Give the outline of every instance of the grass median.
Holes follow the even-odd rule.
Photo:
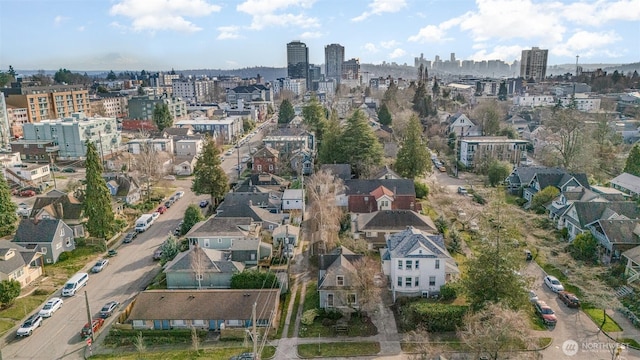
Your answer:
[[[302,358],[329,357],[352,356],[362,356],[375,355],[380,352],[380,344],[377,342],[333,342],[329,343],[305,344],[298,345],[298,355]]]

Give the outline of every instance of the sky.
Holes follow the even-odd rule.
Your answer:
[[[0,0],[0,69],[6,71],[10,65],[21,70],[53,70],[61,68],[91,71],[95,70],[232,69],[257,66],[286,67],[286,43],[297,39],[308,44],[311,64],[324,64],[324,45],[338,43],[344,46],[346,59],[359,58],[361,63],[379,64],[383,62],[414,65],[414,58],[421,55],[432,60],[437,55],[446,60],[453,52],[458,60],[485,60],[500,59],[510,63],[520,59],[521,50],[535,46],[549,50],[548,65],[574,63],[578,54],[580,63],[628,63],[640,61],[640,0],[313,0]]]

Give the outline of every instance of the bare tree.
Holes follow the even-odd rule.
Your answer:
[[[573,108],[557,109],[551,117],[545,124],[548,130],[556,136],[557,140],[551,143],[554,149],[558,152],[561,164],[565,169],[574,169],[575,165],[574,161],[583,149],[583,134],[584,120],[577,109]]]
[[[153,148],[151,144],[145,142],[140,145],[140,153],[135,156],[135,164],[138,171],[142,176],[146,178],[147,188],[147,200],[149,200],[151,191],[150,185],[152,179],[157,179],[161,173],[161,165],[158,152]]]
[[[134,340],[134,345],[136,349],[138,352],[138,358],[142,359],[143,358],[144,358],[143,354],[146,353],[147,348],[143,337],[142,332],[138,332],[138,334]]]
[[[358,295],[358,303],[360,311],[371,311],[376,305],[381,303],[380,296],[382,289],[386,287],[384,281],[385,277],[381,274],[381,270],[379,262],[369,257],[363,257],[360,259],[355,261],[354,264],[355,271],[351,278],[352,284]]]
[[[413,352],[409,356],[409,360],[427,360],[436,359],[443,351],[442,346],[432,341],[430,334],[425,330],[421,329],[417,329],[408,332],[403,335],[403,342],[409,345]]]
[[[198,283],[198,289],[201,290],[202,288],[202,282],[204,274],[206,267],[205,260],[203,256],[203,250],[196,245],[192,251],[190,262],[191,264],[191,268],[194,272],[195,278]]]
[[[192,344],[193,348],[197,355],[199,353],[200,343],[200,339],[197,331],[195,327],[192,326],[191,331],[191,336]]]
[[[323,246],[325,251],[331,249],[337,244],[340,227],[340,221],[344,212],[338,206],[336,202],[336,196],[344,191],[344,185],[342,180],[335,178],[331,172],[323,170],[312,175],[306,185],[307,194],[310,204],[310,212],[314,215],[312,219],[312,227],[315,233],[320,238],[315,241],[320,242]]]
[[[511,310],[499,304],[492,303],[488,305],[483,309],[474,313],[471,312],[466,315],[464,321],[464,328],[458,330],[458,335],[463,343],[469,347],[477,357],[482,356],[486,356],[493,360],[506,359],[510,353],[533,348],[536,338],[530,331],[528,321],[528,317],[524,312]],[[522,358],[520,353],[518,358]]]

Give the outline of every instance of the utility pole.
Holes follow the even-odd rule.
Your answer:
[[[56,179],[55,175],[52,169],[53,167],[53,157],[50,152],[49,156],[50,162],[50,174],[52,174],[52,176],[54,184],[54,189],[58,190],[57,189],[57,186]],[[2,360],[1,358],[0,356],[0,360]]]
[[[94,339],[93,327],[92,322],[91,312],[88,298],[88,294],[86,290],[85,289],[84,295],[85,293],[86,311],[87,309],[88,322],[90,329],[90,334],[91,343],[93,343]]]
[[[253,351],[254,359],[259,360],[258,347],[257,327],[256,322],[257,322],[256,315],[256,310],[257,304],[255,301],[252,308],[252,331],[253,347]]]

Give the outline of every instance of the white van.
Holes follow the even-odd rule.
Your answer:
[[[146,214],[141,216],[136,220],[135,226],[135,230],[139,233],[146,231],[153,223],[154,221],[153,216],[150,214]]]
[[[62,290],[62,296],[74,296],[79,289],[87,284],[89,277],[88,273],[76,273],[72,278],[67,281]]]

